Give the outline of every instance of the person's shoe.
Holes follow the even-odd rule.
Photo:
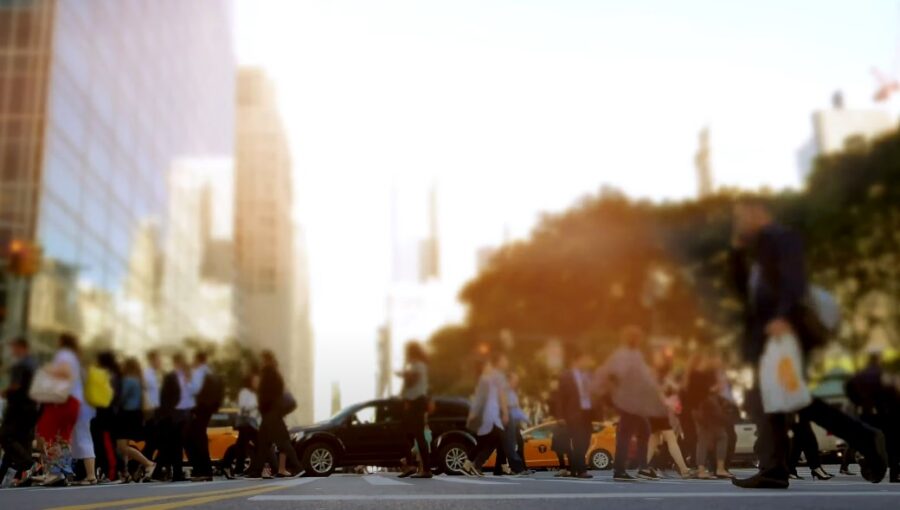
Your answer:
[[[231,480],[235,479],[236,477],[232,469],[231,468],[226,466],[222,468],[222,472],[226,479]]]
[[[821,466],[811,470],[811,474],[814,480],[830,480],[834,476],[827,472],[826,472]]]
[[[523,477],[531,476],[535,474],[535,471],[528,469],[524,469],[521,471],[517,472],[513,474],[514,476]]]
[[[406,478],[411,476],[417,473],[417,468],[408,468],[399,475],[398,474],[398,478]]]
[[[433,474],[429,471],[426,471],[422,472],[417,472],[414,474],[410,476],[410,478],[415,479],[429,479],[433,478]]]
[[[192,476],[190,479],[191,482],[209,482],[213,481],[213,477],[208,475],[202,475],[198,476]]]
[[[625,481],[623,482],[637,481],[638,479],[632,476],[626,472],[619,473],[613,473],[613,481]]]
[[[157,465],[155,462],[149,469],[145,469],[142,478],[138,481],[141,483],[147,483],[151,482],[156,471]]]
[[[842,475],[851,476],[855,476],[855,473],[852,472],[848,469],[850,468],[841,468],[839,472]]]
[[[862,477],[871,483],[878,483],[882,481],[887,473],[888,461],[884,434],[879,430],[875,430],[875,437],[874,452],[870,455],[864,455],[860,463]]]
[[[571,477],[571,478],[578,479],[586,480],[589,479],[593,479],[593,475],[590,474],[585,471],[581,471],[583,472],[573,473]]]
[[[803,477],[799,475],[799,474],[796,470],[791,472],[790,472],[788,476],[790,480],[803,480]]]
[[[569,477],[571,476],[571,472],[570,471],[565,469],[560,469],[554,476],[554,477],[559,478]]]
[[[749,489],[787,489],[789,486],[789,482],[787,478],[778,477],[762,472],[745,479],[732,478],[732,483],[737,487]]]
[[[637,472],[637,477],[642,479],[651,480],[659,480],[660,478],[658,474],[652,469],[642,469]]]

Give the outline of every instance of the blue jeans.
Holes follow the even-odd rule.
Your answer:
[[[614,473],[622,473],[626,471],[628,464],[631,439],[634,437],[637,442],[637,450],[636,452],[638,469],[644,469],[648,467],[647,456],[648,443],[650,434],[650,427],[649,422],[646,418],[624,412],[620,412],[620,419],[618,425],[616,436],[616,451],[614,461]]]

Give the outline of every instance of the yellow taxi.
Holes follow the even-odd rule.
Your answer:
[[[523,431],[525,459],[528,468],[559,468],[558,457],[551,447],[554,433],[558,426],[558,422],[550,421]],[[610,422],[595,422],[590,445],[586,457],[586,461],[589,469],[598,470],[606,470],[611,468],[615,452],[616,426]],[[485,462],[484,469],[494,468],[496,452]]]

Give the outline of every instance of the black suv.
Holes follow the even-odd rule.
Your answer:
[[[291,428],[292,443],[303,466],[306,476],[328,476],[338,467],[372,466],[395,467],[400,465],[400,461],[408,452],[411,445],[401,427],[403,401],[396,399],[386,399],[367,402],[348,407],[328,420],[311,426]],[[432,467],[449,474],[459,474],[466,459],[476,443],[474,436],[467,431],[465,426],[469,410],[469,402],[461,398],[435,397],[435,411],[429,417],[429,424],[432,434]]]

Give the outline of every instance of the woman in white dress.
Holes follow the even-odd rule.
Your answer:
[[[72,436],[71,451],[73,459],[83,461],[86,477],[75,484],[80,485],[97,485],[94,447],[90,428],[90,424],[95,415],[95,409],[86,402],[84,392],[83,370],[78,355],[77,339],[71,337],[70,348],[61,348],[54,357],[54,363],[61,363],[67,365],[73,377],[71,396],[79,402],[78,415]]]

